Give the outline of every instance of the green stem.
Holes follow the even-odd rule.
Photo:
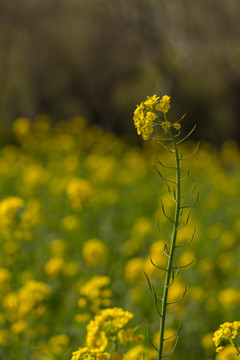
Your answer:
[[[172,274],[174,253],[176,244],[177,234],[180,215],[180,174],[181,162],[176,142],[173,134],[170,128],[168,128],[168,133],[171,138],[173,146],[175,156],[176,168],[176,186],[175,190],[176,190],[175,194],[176,200],[175,213],[171,240],[168,260],[167,267],[164,284],[162,301],[160,323],[160,330],[158,350],[157,360],[162,360],[163,356],[164,332],[166,318],[167,304],[168,292]]]

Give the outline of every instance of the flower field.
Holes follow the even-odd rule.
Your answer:
[[[51,125],[46,115],[39,115],[33,123],[22,117],[15,121],[7,141],[1,145],[0,158],[0,360],[70,360],[73,352],[80,346],[85,347],[87,325],[101,309],[120,308],[135,315],[128,315],[129,325],[134,328],[133,345],[126,346],[129,360],[142,359],[141,352],[145,348],[146,359],[151,358],[152,349],[147,337],[147,325],[149,325],[151,341],[155,344],[159,327],[155,306],[144,271],[154,284],[156,292],[162,288],[163,272],[151,265],[150,256],[155,263],[164,265],[166,259],[163,253],[165,238],[158,230],[158,221],[165,233],[169,231],[169,224],[162,214],[161,199],[170,214],[173,206],[164,182],[153,167],[157,159],[172,164],[168,152],[161,149],[150,141],[142,146],[133,145],[111,133],[106,133],[96,126],[89,126],[83,118],[77,117]],[[192,243],[176,252],[178,266],[182,266],[194,260],[189,268],[180,270],[174,284],[169,291],[169,297],[173,302],[180,298],[187,284],[187,294],[180,303],[170,306],[166,332],[170,338],[165,344],[171,352],[172,345],[171,336],[183,321],[178,348],[172,357],[177,360],[215,359],[215,349],[212,340],[213,334],[222,322],[239,320],[240,282],[240,267],[239,262],[240,240],[240,151],[236,143],[229,140],[218,150],[206,143],[202,143],[196,155],[184,163],[185,173],[190,166],[190,176],[183,185],[187,193],[196,179],[200,196],[199,200],[192,210],[188,226],[179,231],[179,244],[185,244],[197,228]],[[190,142],[183,147],[184,154],[189,155],[197,145]],[[231,359],[223,352],[217,355],[217,359]],[[197,196],[193,192],[192,201]]]

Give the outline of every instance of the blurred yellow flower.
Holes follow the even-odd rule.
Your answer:
[[[153,225],[152,220],[146,217],[139,217],[135,222],[131,232],[133,239],[138,238],[143,238],[151,234],[152,234]]]
[[[19,320],[12,324],[11,329],[14,335],[15,334],[19,334],[25,331],[27,328],[28,327],[27,322],[21,319],[22,320]]]
[[[67,184],[66,191],[69,199],[73,208],[73,209],[78,211],[81,210],[84,204],[88,204],[92,198],[93,192],[92,188],[90,184],[87,180],[79,178],[74,178]]]
[[[168,302],[175,302],[179,300],[182,296],[184,294],[185,288],[184,284],[178,280],[175,280],[171,287],[169,288],[168,297]]]
[[[63,271],[64,265],[64,260],[61,258],[59,258],[55,257],[57,258],[51,258],[44,266],[44,270],[48,276],[55,278],[56,277]]]
[[[80,221],[77,216],[76,216],[72,214],[66,216],[61,220],[61,224],[64,230],[70,231],[74,230],[79,227]]]
[[[103,276],[97,275],[95,276],[83,285],[80,288],[80,294],[87,297],[90,301],[95,299],[101,296],[102,291],[102,287],[104,287],[110,283],[110,278],[106,276]]]
[[[54,355],[62,355],[64,350],[66,351],[66,347],[69,343],[69,338],[67,335],[63,334],[59,334],[54,336],[49,339],[49,343],[51,351]]]
[[[136,281],[134,280],[141,279],[142,279],[144,275],[144,263],[145,265],[144,259],[137,257],[131,259],[126,263],[125,268],[125,273],[124,277],[127,283],[132,283]]]
[[[15,134],[20,137],[24,136],[24,135],[28,134],[31,128],[31,123],[29,119],[22,117],[18,118],[17,118],[12,125],[12,129]]]
[[[167,264],[167,257],[164,253],[164,248],[165,242],[162,240],[158,240],[154,242],[153,242],[149,250],[149,254],[151,258],[154,263],[155,264],[164,268]],[[161,272],[161,270],[160,269],[156,269],[156,273]]]
[[[93,268],[99,265],[105,264],[107,255],[107,246],[100,240],[96,238],[94,238],[84,242],[82,250],[82,255],[85,262],[88,266]]]
[[[212,356],[210,355],[214,354],[214,347],[212,337],[213,339],[213,334],[211,333],[207,333],[202,337],[201,344],[204,350],[205,355],[208,356]]]
[[[219,301],[223,307],[230,307],[235,305],[239,303],[240,297],[240,291],[236,289],[230,288],[229,288],[221,291],[219,295]]]
[[[12,196],[11,196],[4,198],[0,203],[0,225],[7,227],[8,226],[16,226],[18,221],[20,221],[21,217],[21,212],[24,208],[24,202],[21,198]]]

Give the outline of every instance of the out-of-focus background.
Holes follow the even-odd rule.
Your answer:
[[[153,94],[171,96],[171,109],[168,113],[168,120],[175,121],[187,113],[182,125],[182,138],[196,123],[197,129],[182,149],[186,161],[182,162],[183,180],[191,167],[190,175],[182,183],[183,207],[195,202],[198,189],[201,197],[193,208],[187,227],[179,227],[174,265],[182,267],[169,290],[169,303],[182,299],[187,285],[186,297],[179,303],[168,307],[165,338],[164,357],[173,350],[176,330],[183,319],[178,350],[172,358],[176,360],[236,360],[232,346],[217,355],[211,338],[221,323],[239,321],[240,283],[240,213],[239,209],[240,189],[240,40],[240,0],[186,0],[0,0],[0,360],[71,360],[73,350],[86,345],[87,325],[99,310],[116,306],[132,312],[135,316],[130,325],[145,336],[144,345],[134,344],[119,347],[121,353],[134,360],[142,358],[141,353],[133,355],[132,350],[141,348],[146,354],[146,360],[151,360],[146,324],[150,325],[152,342],[158,347],[159,320],[144,272],[153,284],[157,294],[161,298],[164,272],[151,266],[150,257],[161,267],[167,262],[163,251],[169,235],[165,238],[158,230],[158,221],[164,233],[172,234],[172,226],[162,213],[162,201],[169,217],[174,217],[174,203],[169,196],[167,187],[154,168],[157,158],[170,168],[174,164],[172,154],[151,141],[143,141],[137,135],[132,119],[135,106]],[[164,168],[163,176],[169,177],[172,194],[175,173],[169,168]],[[199,138],[201,145],[195,156],[191,158]],[[184,209],[181,222],[188,221],[188,212]],[[196,190],[192,191],[195,177],[197,181]]]
[[[85,116],[90,123],[96,123],[119,134],[133,134],[134,130],[131,122],[133,107],[148,95],[159,94],[170,94],[174,103],[173,117],[188,113],[189,128],[193,122],[198,124],[198,137],[219,144],[229,137],[240,140],[239,122],[240,104],[239,100],[240,92],[240,29],[239,25],[240,5],[238,0],[219,1],[215,0],[112,0],[20,0],[16,3],[8,0],[1,0],[0,11],[0,118],[1,126],[7,128],[18,116],[25,116],[33,119],[38,113],[47,113],[54,122],[77,114]]]

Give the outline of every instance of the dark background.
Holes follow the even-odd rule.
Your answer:
[[[0,5],[0,118],[1,126],[7,128],[18,116],[26,116],[33,120],[37,113],[47,113],[54,122],[65,119],[77,114],[85,116],[90,123],[96,123],[119,134],[136,134],[132,122],[132,114],[137,103],[145,99],[147,95],[171,95],[173,109],[171,113],[174,120],[187,111],[187,128],[196,123],[198,127],[198,137],[219,145],[228,137],[240,140],[240,25],[240,0],[84,0],[21,0],[17,1],[1,0]]]

